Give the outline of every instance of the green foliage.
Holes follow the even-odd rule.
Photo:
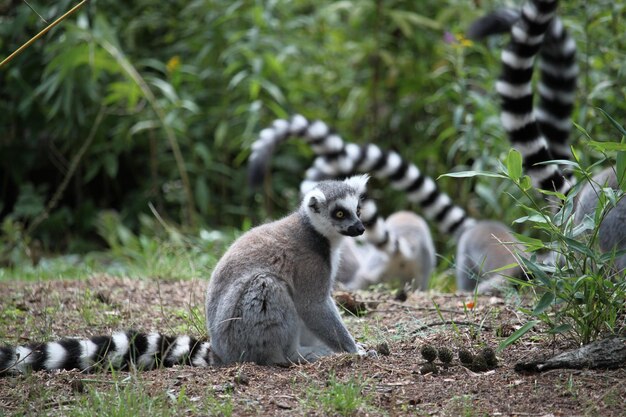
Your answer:
[[[516,281],[520,286],[532,289],[538,301],[529,313],[538,319],[529,322],[500,344],[500,350],[514,342],[541,321],[549,326],[549,334],[568,334],[581,343],[588,343],[603,335],[620,332],[620,319],[626,311],[626,283],[623,272],[617,272],[614,267],[614,261],[622,252],[603,253],[598,246],[597,239],[600,224],[610,209],[614,207],[624,195],[620,190],[600,187],[599,202],[593,217],[587,217],[578,226],[573,223],[573,211],[576,197],[581,188],[581,182],[566,196],[556,195],[563,201],[559,212],[552,216],[542,203],[534,202],[531,194],[526,195],[533,203],[532,208],[524,205],[527,215],[517,220],[539,231],[541,239],[520,238],[532,252],[543,250],[554,254],[554,265],[550,266],[537,261],[537,257],[521,258],[525,268],[534,279],[528,282]],[[510,157],[507,175],[525,194],[529,188],[512,174]],[[610,142],[599,149],[605,153],[614,149]],[[590,173],[583,171],[579,177],[590,178]],[[578,164],[571,165],[582,172]],[[557,194],[545,192],[550,196]]]
[[[275,171],[266,189],[268,197],[250,196],[245,186],[245,162],[256,133],[274,119],[296,112],[330,122],[345,139],[356,142],[373,141],[388,149],[395,148],[431,176],[460,171],[497,172],[510,147],[500,126],[498,99],[492,86],[500,72],[499,55],[505,37],[496,37],[483,44],[472,43],[461,35],[472,20],[501,5],[497,2],[379,0],[234,2],[226,0],[157,2],[153,0],[91,2],[2,69],[3,93],[0,99],[0,185],[0,215],[23,231],[20,244],[0,236],[3,264],[32,263],[27,251],[36,240],[44,253],[55,251],[87,252],[103,245],[100,220],[111,210],[118,212],[119,222],[130,231],[128,259],[143,251],[161,257],[169,248],[155,249],[156,242],[140,242],[150,202],[169,223],[185,226],[183,232],[239,227],[283,214],[295,205],[298,182],[310,161],[311,152],[301,143],[285,144],[275,157]],[[598,147],[585,147],[588,136],[600,144],[616,143],[610,120],[603,117],[599,107],[614,115],[626,112],[624,72],[624,5],[604,0],[590,4],[579,0],[561,5],[560,13],[578,42],[581,69],[580,94],[574,119],[582,131],[573,139],[582,167],[602,157]],[[523,216],[525,210],[517,204],[529,182],[519,188],[497,175],[460,179],[441,177],[437,183],[474,217],[503,219],[506,223]],[[0,14],[0,44],[2,51],[13,51],[45,25],[26,4],[18,2]],[[87,148],[59,201],[38,228],[28,230],[67,176],[69,163],[83,146]],[[382,214],[408,206],[404,196],[373,184],[372,196],[380,198]],[[73,1],[65,0],[32,5],[48,22],[70,8]],[[444,259],[450,259],[451,239],[436,234],[436,243]],[[534,238],[539,234],[526,223],[515,223],[516,230]],[[122,236],[104,238],[119,254]],[[618,153],[617,166],[624,166],[624,151]],[[440,262],[440,273],[450,263]],[[508,170],[517,179],[519,170]]]

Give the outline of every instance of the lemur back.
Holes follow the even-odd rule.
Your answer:
[[[394,251],[390,252],[378,250],[369,245],[359,248],[345,248],[354,252],[364,261],[356,262],[353,266],[353,276],[343,284],[349,289],[363,289],[378,283],[393,282],[401,286],[408,285],[412,291],[428,289],[429,279],[436,264],[436,256],[431,234],[427,224],[424,219],[412,212],[406,211],[399,211],[388,217],[385,221],[385,228],[390,235],[389,239],[395,242],[397,246]],[[351,262],[352,257],[342,256],[342,262]]]

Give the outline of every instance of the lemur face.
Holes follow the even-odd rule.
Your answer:
[[[320,183],[310,192],[305,197],[305,202],[309,218],[317,231],[327,237],[341,235],[354,237],[364,233],[365,228],[360,219],[361,202],[367,180],[367,176],[355,176],[342,181],[325,181]]]

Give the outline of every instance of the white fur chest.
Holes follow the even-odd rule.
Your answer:
[[[330,251],[330,273],[331,287],[333,283],[334,284],[339,265],[341,254],[343,247],[343,239],[338,239],[333,242],[331,240]]]

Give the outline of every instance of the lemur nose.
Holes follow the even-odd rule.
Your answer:
[[[365,228],[361,222],[357,222],[349,227],[347,230],[347,232],[349,236],[358,236],[364,233],[365,229]]]

